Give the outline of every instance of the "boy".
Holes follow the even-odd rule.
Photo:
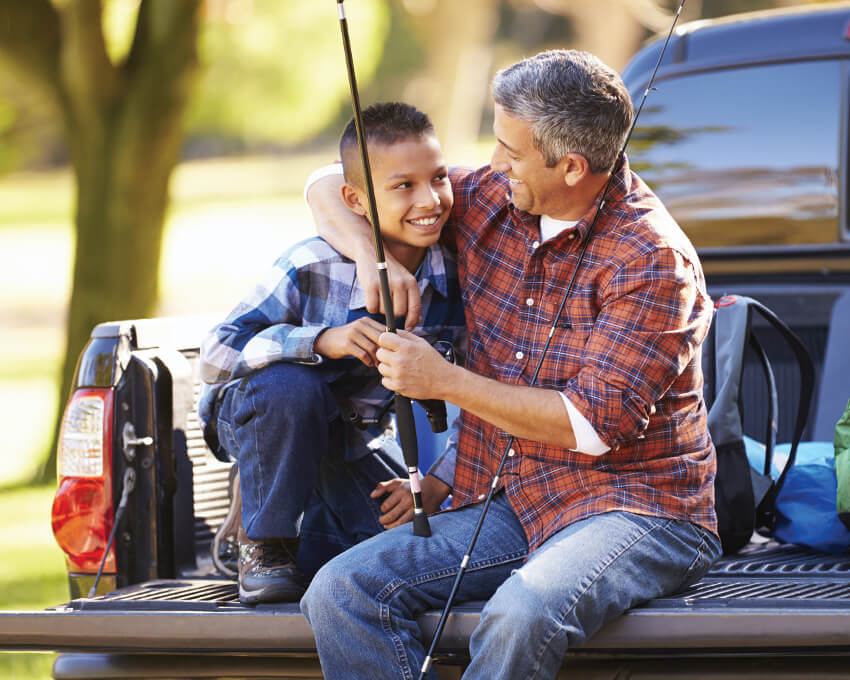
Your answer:
[[[239,598],[244,604],[301,599],[308,578],[329,558],[398,521],[381,514],[380,494],[401,495],[401,481],[385,482],[405,474],[389,414],[392,394],[382,386],[375,353],[385,324],[368,314],[353,262],[337,253],[323,240],[316,237],[295,245],[279,258],[270,274],[208,335],[201,349],[201,371],[205,386],[199,409],[202,422],[217,432],[219,455],[229,455],[239,463],[243,522],[239,532]],[[465,330],[455,262],[437,242],[454,200],[435,130],[426,115],[404,103],[375,104],[362,113],[382,235],[386,249],[416,276],[423,296],[422,322],[413,332],[431,341],[460,341]],[[368,217],[368,204],[353,119],[341,136],[340,149],[345,179],[340,195],[349,211]]]

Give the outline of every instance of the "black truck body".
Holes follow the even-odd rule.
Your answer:
[[[831,440],[834,425],[850,395],[850,233],[847,213],[850,80],[850,4],[834,4],[794,11],[753,14],[682,26],[675,34],[629,151],[631,164],[654,187],[699,248],[713,297],[735,292],[759,299],[795,329],[811,353],[817,372],[816,396],[805,439]],[[146,319],[98,325],[81,357],[73,390],[102,389],[110,393],[109,440],[112,508],[118,507],[128,468],[135,473],[135,485],[116,533],[114,573],[104,574],[96,597],[86,596],[95,576],[68,568],[72,600],[43,612],[0,612],[0,649],[60,650],[53,669],[56,678],[195,677],[322,678],[310,628],[294,604],[241,606],[235,582],[216,573],[209,554],[213,535],[227,513],[230,464],[217,460],[205,445],[197,420],[199,342],[215,318]],[[788,678],[847,677],[850,660],[850,555],[826,555],[801,547],[763,541],[719,561],[702,581],[682,593],[652,601],[623,615],[565,658],[563,676],[586,678]],[[788,441],[800,390],[793,359],[769,328],[757,328],[776,370],[781,403],[778,441]],[[466,659],[468,636],[477,623],[480,604],[459,605],[447,623],[436,666],[442,678],[459,677]],[[745,370],[745,429],[758,439],[763,429],[765,394],[755,362]],[[623,75],[634,97],[643,91],[661,46],[657,41],[638,53]],[[433,631],[439,613],[430,611],[419,620],[424,631]],[[811,98],[803,106],[779,104],[796,99],[798,84]],[[786,88],[777,94],[773,85],[781,80]]]

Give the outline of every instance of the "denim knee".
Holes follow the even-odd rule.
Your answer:
[[[270,414],[282,418],[293,424],[319,417],[329,422],[339,415],[337,404],[324,378],[323,372],[317,367],[306,366],[284,362],[276,362],[245,378],[239,389],[243,389],[250,393],[253,410],[260,416]]]
[[[316,632],[325,625],[335,626],[336,619],[339,615],[339,610],[341,603],[345,603],[346,609],[349,614],[353,613],[356,598],[352,597],[352,579],[354,564],[347,564],[345,552],[326,563],[317,571],[300,603],[300,609]]]

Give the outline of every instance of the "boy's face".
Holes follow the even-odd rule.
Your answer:
[[[402,264],[416,266],[422,255],[421,250],[433,244],[438,240],[441,230],[448,218],[453,204],[453,195],[438,139],[434,134],[426,134],[419,137],[413,137],[391,144],[369,144],[368,149],[381,232],[385,245]],[[365,189],[347,184],[343,191],[343,198],[350,209],[368,217],[368,200]]]

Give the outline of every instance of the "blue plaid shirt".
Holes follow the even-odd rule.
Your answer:
[[[325,360],[314,352],[314,341],[324,329],[343,325],[366,315],[365,295],[356,278],[355,264],[340,254],[319,237],[299,242],[285,252],[249,295],[234,308],[224,321],[209,332],[201,348],[201,376],[204,383],[199,405],[199,416],[203,425],[212,417],[217,396],[225,385],[279,360],[312,365],[336,363],[345,369],[345,378],[335,382],[335,393],[366,421],[380,419],[390,405],[393,394],[381,385],[378,370],[353,359]],[[461,353],[465,347],[466,336],[464,313],[460,297],[456,264],[453,256],[438,243],[429,248],[416,275],[422,297],[422,323],[412,332],[432,343],[439,340],[451,342]],[[384,316],[372,316],[382,323]]]

